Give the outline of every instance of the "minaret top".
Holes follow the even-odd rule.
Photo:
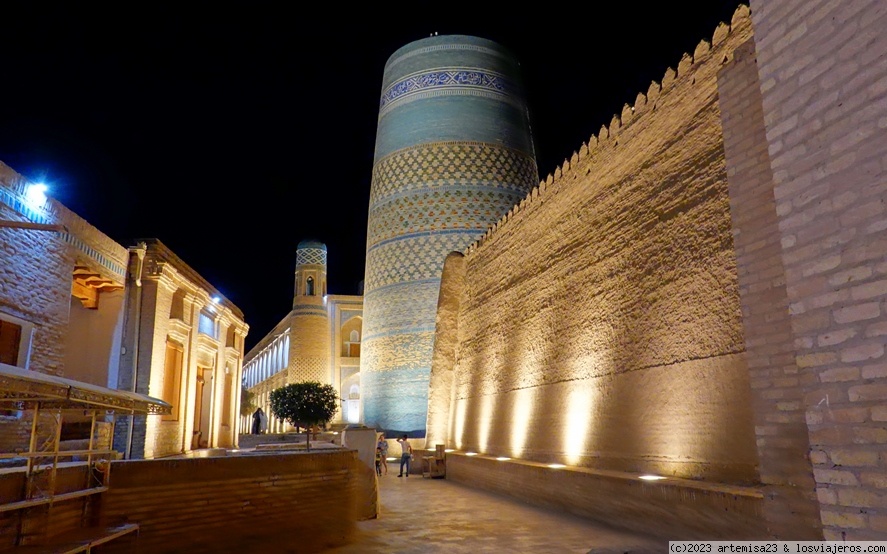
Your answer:
[[[296,266],[307,265],[321,265],[325,267],[327,263],[327,249],[326,245],[320,242],[312,240],[303,240],[298,244]]]

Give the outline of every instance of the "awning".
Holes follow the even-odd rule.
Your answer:
[[[23,369],[7,365],[0,365],[0,408],[3,404],[23,402],[39,402],[42,408],[75,409],[103,409],[126,413],[167,415],[171,413],[171,405],[163,400],[136,393],[108,388],[96,385]]]

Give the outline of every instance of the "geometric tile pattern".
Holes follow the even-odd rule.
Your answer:
[[[296,359],[293,366],[289,372],[289,382],[294,383],[308,381],[317,381],[322,383],[326,382],[326,375],[328,371],[328,361],[321,358],[303,356]]]
[[[404,432],[412,436],[422,436],[427,420],[427,395],[422,393],[428,390],[430,375],[430,367],[410,367],[391,371],[375,372],[361,376],[362,398],[364,402],[364,422],[369,426],[398,436]],[[397,349],[392,345],[380,345],[384,349]]]
[[[368,230],[368,244],[373,245],[396,236],[426,231],[454,229],[470,230],[473,236],[486,231],[490,221],[494,221],[501,217],[503,207],[507,211],[525,196],[522,192],[476,187],[472,188],[451,186],[444,188],[414,190],[411,194],[389,197],[385,202],[380,201],[371,208]]]
[[[377,289],[401,283],[421,281],[430,279],[439,280],[446,256],[451,252],[464,250],[467,244],[471,244],[484,230],[425,233],[402,237],[379,244],[370,249],[367,254],[365,272],[365,299],[370,298]]]
[[[401,333],[401,334],[418,333],[429,331],[433,332],[435,328],[436,310],[440,284],[439,274],[437,278],[423,281],[402,283],[377,289],[371,292],[364,300],[376,307],[373,320],[364,322],[364,349],[361,356],[368,356],[365,348],[366,342],[378,337]]]
[[[297,249],[297,256],[296,265],[303,265],[307,264],[320,265],[327,265],[327,252],[325,249],[317,248],[303,248],[305,247]]]
[[[472,212],[479,207],[467,207],[475,199],[478,190],[494,190],[501,189],[519,194],[522,199],[537,183],[538,174],[535,160],[528,154],[500,146],[470,141],[445,141],[427,143],[397,151],[377,161],[373,168],[370,196],[370,211],[381,201],[389,201],[393,197],[409,197],[413,191],[439,191],[438,196],[420,199],[437,203],[441,209],[457,209],[456,215],[468,208]],[[465,190],[461,196],[451,196],[458,190]],[[451,195],[444,198],[445,191]]]

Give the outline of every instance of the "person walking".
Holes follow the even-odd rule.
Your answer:
[[[387,460],[389,447],[386,439],[384,433],[380,433],[377,443],[377,447],[381,452],[381,469],[384,470],[384,474],[387,475],[388,471]]]
[[[410,464],[412,457],[412,448],[408,440],[407,434],[403,434],[401,438],[397,439],[397,441],[401,446],[402,450],[400,464],[400,472],[398,477],[408,477],[410,470]]]

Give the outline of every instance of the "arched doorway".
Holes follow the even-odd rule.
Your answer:
[[[347,414],[346,418],[349,423],[359,423],[359,407],[360,400],[359,385],[353,383],[350,388],[347,403]]]

